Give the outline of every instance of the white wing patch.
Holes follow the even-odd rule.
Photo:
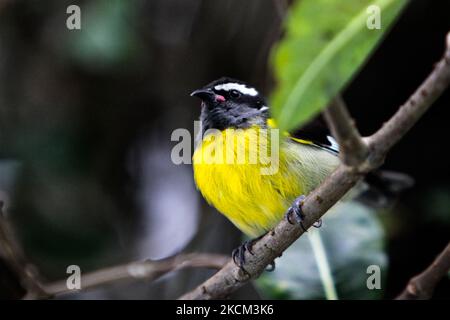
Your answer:
[[[330,148],[338,152],[339,150],[339,146],[337,142],[333,137],[329,136],[327,136],[328,141],[332,144],[331,145]]]
[[[213,88],[216,90],[222,90],[227,91],[236,90],[245,95],[255,96],[258,95],[258,91],[253,88],[247,87],[246,85],[237,83],[226,83],[224,84],[217,85]]]

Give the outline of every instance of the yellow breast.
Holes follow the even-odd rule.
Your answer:
[[[241,230],[246,234],[253,237],[260,235],[267,231],[280,221],[288,207],[297,196],[307,193],[319,183],[337,164],[335,157],[313,147],[284,141],[280,143],[279,151],[272,147],[269,131],[253,127],[245,130],[227,129],[212,135],[205,136],[201,144],[197,145],[193,158],[194,177],[198,188],[206,200],[229,219]],[[263,171],[269,167],[276,168],[268,173]]]

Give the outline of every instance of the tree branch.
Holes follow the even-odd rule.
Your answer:
[[[450,32],[447,36],[447,47],[443,58],[435,67],[433,71],[417,90],[386,124],[373,135],[365,139],[369,147],[367,158],[351,156],[353,165],[342,164],[317,188],[307,196],[302,208],[306,217],[303,224],[307,229],[316,221],[366,174],[370,171],[377,168],[382,164],[387,153],[393,145],[399,141],[419,119],[448,85],[450,81]],[[269,264],[303,234],[303,230],[297,225],[291,225],[284,218],[275,228],[254,244],[253,250],[254,256],[246,252],[245,272],[239,268],[230,260],[223,268],[210,278],[192,291],[184,295],[179,299],[208,299],[223,298],[243,286],[250,280],[260,275]],[[336,132],[338,140],[348,140],[354,142],[359,138],[343,105],[335,105],[327,113],[329,122]]]
[[[439,281],[449,272],[450,268],[450,242],[446,247],[426,270],[412,278],[408,283],[406,287],[402,293],[395,299],[399,300],[419,300],[430,299],[432,296],[435,288]]]
[[[364,161],[368,155],[368,148],[366,144],[363,140],[358,131],[353,120],[350,115],[341,96],[337,96],[328,108],[324,112],[325,119],[333,135],[339,143],[341,162],[349,166],[356,165]]]
[[[122,281],[131,280],[142,280],[153,281],[170,272],[188,268],[202,268],[221,269],[228,261],[229,257],[224,255],[217,254],[195,253],[181,254],[157,261],[148,261],[135,262],[103,269],[81,275],[81,290],[89,289]],[[26,294],[23,299],[41,299],[50,298],[56,295],[66,293],[77,291],[68,288],[65,280],[63,280],[48,284],[43,284],[35,269],[26,259],[20,247],[15,240],[12,232],[3,214],[3,204],[0,200],[0,258],[4,261],[17,277]]]
[[[215,254],[190,253],[192,254],[182,254],[156,261],[149,261],[135,262],[103,269],[81,275],[81,290],[90,289],[122,281],[141,280],[153,281],[170,272],[188,268],[202,268],[221,269],[228,261],[229,257],[224,255]],[[65,279],[54,283],[42,285],[43,293],[36,295],[29,295],[25,298],[49,298],[59,294],[69,293],[80,290],[68,289]]]

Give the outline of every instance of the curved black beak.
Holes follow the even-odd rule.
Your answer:
[[[200,89],[193,91],[190,95],[190,96],[197,97],[204,101],[214,101],[215,99],[215,93],[210,89]]]

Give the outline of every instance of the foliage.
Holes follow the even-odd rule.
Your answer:
[[[382,37],[389,29],[408,0],[354,0],[350,1],[330,0],[302,0],[296,2],[290,12],[286,25],[286,34],[284,38],[276,47],[273,53],[272,61],[278,86],[272,97],[273,112],[279,126],[287,130],[295,128],[311,118],[328,104],[332,98],[344,88],[373,51]],[[381,11],[381,29],[368,29],[366,22],[371,18],[369,5],[374,5],[379,7]]]

